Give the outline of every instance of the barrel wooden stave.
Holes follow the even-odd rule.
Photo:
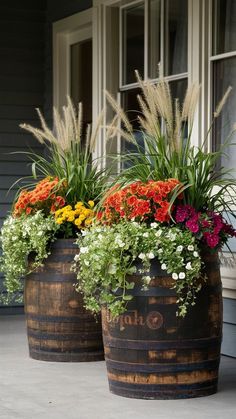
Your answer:
[[[135,282],[134,297],[127,305],[127,311],[116,319],[112,319],[106,308],[102,309],[103,336],[110,391],[115,394],[127,397],[149,399],[172,399],[198,397],[213,394],[217,391],[218,370],[219,366],[222,329],[222,305],[221,282],[217,255],[205,258],[205,271],[208,277],[207,281],[198,295],[196,305],[190,308],[188,313],[184,319],[176,317],[176,297],[172,288],[174,280],[161,275],[162,271],[159,269],[160,276],[151,281],[149,291],[141,291],[140,277],[134,276],[130,279]]]
[[[51,254],[45,262],[44,266],[39,268],[27,277],[25,283],[25,309],[29,347],[30,356],[35,359],[47,361],[66,362],[77,362],[103,360],[104,358],[101,325],[101,317],[95,318],[91,313],[85,310],[82,295],[76,292],[73,285],[76,280],[75,274],[70,271],[74,256],[78,251],[72,240],[59,239],[52,246],[52,250]]]

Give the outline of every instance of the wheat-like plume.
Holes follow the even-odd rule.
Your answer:
[[[222,98],[218,104],[214,113],[214,118],[218,118],[228,98],[231,92],[232,88],[233,87],[229,86]]]
[[[197,104],[199,99],[200,91],[200,87],[197,83],[193,83],[188,87],[183,104],[182,111],[182,121],[188,121],[190,127],[192,126],[196,109]]]
[[[181,143],[181,135],[182,123],[182,119],[179,101],[177,98],[175,101],[175,122],[173,140],[174,149],[178,151],[179,151],[182,144]]]
[[[123,109],[122,109],[118,103],[109,92],[106,91],[106,97],[108,102],[119,117],[125,128],[129,133],[132,133],[133,129],[131,124]]]
[[[44,117],[39,109],[36,109],[41,123],[41,128],[37,128],[27,124],[21,124],[20,127],[33,134],[40,143],[55,146],[61,156],[62,154],[70,151],[73,144],[80,144],[82,135],[82,117],[83,111],[81,102],[78,106],[77,110],[76,110],[70,97],[67,95],[67,105],[62,107],[62,115],[55,106],[53,109],[53,129],[50,129],[47,124]],[[90,151],[94,151],[99,130],[102,125],[102,123],[104,116],[104,112],[102,111],[97,120],[92,127],[88,125],[86,132],[86,146]]]

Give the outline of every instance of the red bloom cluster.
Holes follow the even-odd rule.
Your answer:
[[[115,189],[111,190],[103,205],[103,211],[98,216],[103,222],[113,223],[117,222],[122,218],[130,220],[141,221],[145,220],[150,221],[168,222],[170,218],[169,212],[170,206],[170,199],[172,191],[181,183],[175,179],[170,179],[165,181],[150,181],[146,183],[138,182],[133,183],[126,187],[119,190]]]
[[[34,189],[30,191],[22,190],[16,203],[14,207],[13,216],[17,217],[23,214],[29,215],[29,214],[37,212],[39,210],[43,210],[47,214],[54,212],[65,205],[65,200],[62,195],[65,185],[60,183],[59,182],[58,178],[53,178],[47,177],[38,183]]]
[[[229,224],[224,219],[221,215],[216,213],[212,211],[201,212],[197,212],[194,208],[189,205],[179,205],[176,209],[174,217],[177,223],[182,223],[193,233],[197,235],[197,236],[202,242],[204,244],[211,248],[221,247],[226,242],[229,237],[236,237],[236,230]]]

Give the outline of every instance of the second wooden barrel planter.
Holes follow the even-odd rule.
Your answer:
[[[134,297],[128,304],[126,312],[113,321],[105,307],[102,312],[103,334],[106,361],[110,391],[115,394],[126,397],[145,399],[178,399],[212,395],[217,391],[218,372],[222,333],[222,303],[221,282],[218,257],[210,255],[204,258],[207,280],[197,298],[196,305],[190,308],[185,318],[176,317],[176,295],[173,289],[173,281],[171,277],[164,274],[157,261],[153,262],[151,275],[156,277],[151,281],[148,291],[142,291],[140,276],[136,275],[130,278],[135,282],[135,287],[132,291]]]
[[[95,319],[91,313],[84,309],[82,295],[76,292],[73,285],[76,281],[76,276],[70,270],[75,254],[78,253],[78,249],[74,244],[75,239],[59,239],[52,245],[51,254],[47,259],[43,267],[27,276],[25,283],[25,309],[29,347],[29,351],[31,358],[46,361],[78,362],[85,361],[98,361],[104,359],[104,355],[102,339],[101,320],[100,318]]]

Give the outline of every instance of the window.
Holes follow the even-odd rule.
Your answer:
[[[215,109],[219,101],[229,86],[234,87],[224,107],[220,116],[215,123],[213,137],[213,148],[217,148],[225,141],[232,129],[232,127],[236,120],[236,110],[235,106],[236,102],[236,21],[236,2],[232,0],[214,0],[213,5],[213,17],[212,28],[213,32],[212,41],[212,54],[210,58],[212,69],[212,82],[213,104],[213,109]],[[225,166],[230,168],[235,167],[236,155],[236,151],[233,146],[230,150],[229,157],[223,158],[222,164]]]
[[[54,106],[61,108],[66,102],[66,96],[70,95],[76,105],[81,100],[84,105],[84,114],[85,122],[91,122],[92,118],[92,12],[90,8],[88,10],[78,13],[53,23],[53,100]]]
[[[187,85],[188,70],[187,66],[188,36],[188,0],[145,0],[133,2],[120,7],[119,23],[120,33],[119,32],[120,46],[119,61],[120,73],[118,90],[121,104],[125,110],[129,110],[129,114],[130,120],[135,128],[137,123],[136,118],[136,114],[138,107],[136,96],[138,92],[138,87],[135,75],[137,69],[141,77],[145,79],[149,78],[155,82],[160,75],[166,77],[170,82],[173,97],[183,99]],[[121,147],[124,152],[133,148],[130,144],[123,142]]]
[[[82,102],[83,108],[83,138],[85,138],[87,125],[92,123],[92,119],[92,39],[87,39],[70,45],[70,95],[76,107],[78,103]]]

